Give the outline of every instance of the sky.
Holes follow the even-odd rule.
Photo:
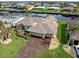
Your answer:
[[[70,1],[77,2],[75,1],[79,2],[79,0],[0,0],[1,1]]]

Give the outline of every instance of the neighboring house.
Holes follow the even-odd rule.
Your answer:
[[[53,33],[52,31],[47,24],[43,23],[37,23],[36,25],[26,30],[30,32],[30,35],[42,37],[44,38],[45,36],[48,37],[52,37]]]
[[[34,7],[33,10],[42,10],[47,8],[43,6],[36,6],[38,7]]]
[[[30,4],[27,3],[27,5],[26,3],[24,7],[28,10],[30,10],[34,8],[34,5]]]
[[[79,45],[79,30],[78,30],[72,34],[71,33],[71,37],[70,38],[74,41],[74,45]]]
[[[61,8],[57,7],[46,7],[42,6],[38,6],[33,8],[35,10],[41,10],[45,9],[54,10],[52,9],[57,10]]]
[[[22,20],[17,23],[17,25],[22,24],[25,26],[25,30],[29,32],[30,34],[31,35],[40,37],[44,38],[46,37],[50,37],[54,36],[52,37],[56,36],[57,29],[58,25],[56,22],[57,22],[57,19],[51,15],[50,15],[45,18],[41,17],[29,16],[25,18],[27,19]]]
[[[70,31],[69,33],[70,37],[68,42],[69,44],[72,40],[74,43],[74,45],[79,45],[79,30],[78,29],[74,29],[74,31]],[[79,21],[76,19],[74,20],[70,21],[72,20],[68,21],[69,26],[71,27],[75,25],[78,27],[79,25]]]
[[[78,4],[70,3],[66,3],[62,5],[65,7],[76,7],[77,5]]]
[[[66,7],[62,8],[64,10],[62,11],[69,12],[74,11],[74,8],[72,7]]]

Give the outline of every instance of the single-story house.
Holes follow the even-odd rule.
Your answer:
[[[29,16],[25,18],[25,19],[18,22],[17,25],[22,24],[25,26],[25,30],[31,34],[29,35],[41,37],[43,38],[48,37],[56,36],[57,28],[57,22],[56,24],[57,21],[58,20],[51,15],[48,16],[45,18],[41,17],[37,17],[33,16],[35,17]]]
[[[24,7],[28,10],[30,10],[34,8],[34,5],[30,4],[25,4]]]
[[[74,10],[74,8],[72,7],[65,7],[61,9],[64,11],[65,11],[69,12]]]
[[[53,28],[50,28],[48,24],[44,23],[39,23],[34,26],[26,30],[30,32],[30,36],[31,35],[37,36],[45,38],[46,37],[51,37],[55,35],[55,33],[56,27],[54,25]]]
[[[43,6],[38,6],[36,7],[35,7],[31,10],[42,10],[47,8]]]
[[[33,10],[41,10],[45,9],[54,10],[52,9],[57,10],[61,8],[57,7],[50,7],[40,6],[36,6],[38,7],[34,7]]]
[[[67,7],[76,7],[77,5],[78,4],[71,3],[67,3],[62,6]]]

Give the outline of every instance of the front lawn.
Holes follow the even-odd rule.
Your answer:
[[[49,52],[45,52],[34,55],[34,57],[39,58],[71,58],[72,56],[68,54],[68,53],[64,51],[62,47],[57,47],[59,48],[52,50],[47,51]]]
[[[0,58],[15,57],[17,53],[22,47],[26,42],[27,40],[24,39],[26,38],[18,37],[17,37],[15,32],[13,32],[11,36],[12,42],[10,42],[10,43],[6,45],[0,44]]]

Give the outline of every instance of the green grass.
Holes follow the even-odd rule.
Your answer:
[[[22,47],[27,40],[23,39],[25,38],[18,37],[15,35],[15,31],[14,34],[13,32],[11,36],[12,42],[6,45],[0,44],[0,58],[4,58],[7,57],[5,58],[10,57],[15,57],[17,53],[20,49],[21,47],[22,49]],[[16,39],[17,37],[17,41]]]
[[[59,20],[58,22],[59,26],[57,30],[57,37],[60,43],[63,44],[67,44],[66,31],[65,30],[66,24],[67,24],[65,20]]]
[[[34,55],[35,58],[71,58],[72,56],[68,54],[68,53],[64,51],[62,47],[57,47],[59,48],[52,50],[47,51],[49,52],[45,52]]]

